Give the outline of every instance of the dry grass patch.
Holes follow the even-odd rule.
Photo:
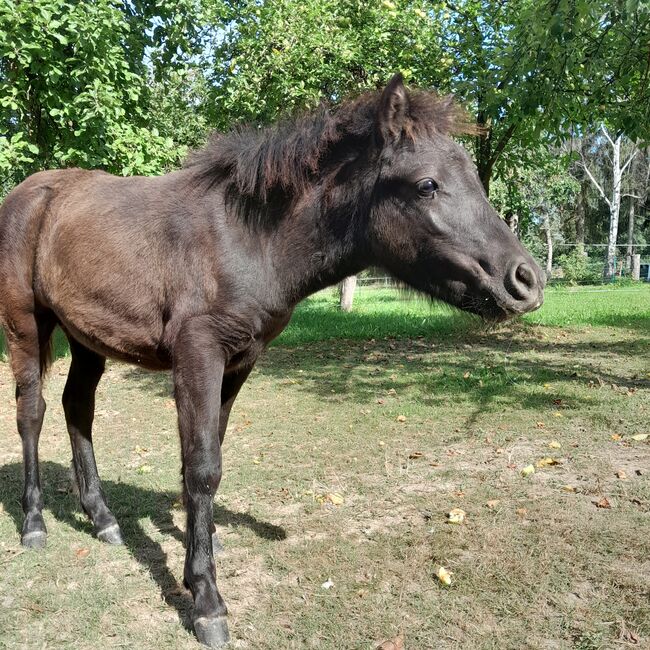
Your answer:
[[[650,401],[646,335],[622,328],[516,327],[466,338],[325,342],[272,348],[241,393],[230,424],[224,458],[225,476],[214,508],[225,553],[218,558],[218,583],[230,610],[235,648],[367,648],[402,633],[408,648],[570,648],[585,649],[650,646],[650,444],[631,437],[648,432]],[[108,499],[125,532],[125,548],[109,548],[94,539],[68,485],[69,445],[59,401],[68,365],[64,358],[56,362],[47,387],[48,412],[41,443],[49,541],[43,553],[23,552],[19,545],[21,475],[19,441],[13,425],[12,383],[6,364],[0,367],[0,647],[199,647],[186,627],[191,601],[182,586],[184,520],[178,505],[179,462],[169,378],[112,364],[98,394],[96,452]],[[521,468],[549,456],[559,461],[523,478]],[[467,513],[463,525],[448,524],[444,514],[458,506]],[[435,574],[441,564],[453,573],[451,587],[442,587]],[[596,506],[605,497],[610,508]]]

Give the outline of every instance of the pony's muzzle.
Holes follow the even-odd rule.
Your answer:
[[[506,275],[504,284],[510,296],[517,304],[517,311],[523,313],[537,308],[542,304],[544,283],[541,272],[534,263],[520,259],[511,265]]]

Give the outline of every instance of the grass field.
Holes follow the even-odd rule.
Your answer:
[[[613,289],[548,290],[545,306],[522,321],[487,330],[474,319],[385,290],[362,290],[352,315],[336,312],[333,292],[323,292],[301,306],[288,329],[265,355],[236,403],[226,440],[223,482],[216,500],[216,520],[225,552],[217,558],[218,584],[228,605],[234,648],[369,648],[400,635],[408,649],[455,648],[572,648],[584,650],[650,646],[650,302],[650,286]],[[112,363],[98,391],[95,440],[98,462],[108,500],[121,524],[127,544],[111,548],[95,540],[68,481],[70,453],[60,400],[69,363],[62,357],[54,365],[45,391],[49,407],[40,444],[49,542],[43,552],[26,552],[19,545],[21,462],[19,439],[15,431],[12,379],[6,362],[0,369],[0,648],[199,648],[187,626],[191,602],[182,585],[184,515],[178,503],[179,461],[170,377]],[[448,524],[445,514],[454,507],[466,511],[464,524]],[[435,575],[441,565],[453,573],[451,587],[442,586]],[[529,463],[537,468],[526,478],[520,472]],[[59,338],[58,355],[66,354]]]

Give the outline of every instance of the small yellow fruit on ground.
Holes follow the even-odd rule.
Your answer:
[[[452,581],[451,576],[452,574],[446,568],[441,566],[437,572],[437,576],[441,583],[447,586],[450,586]]]
[[[450,511],[447,514],[448,523],[459,524],[463,523],[466,514],[465,511],[459,508],[455,508]]]

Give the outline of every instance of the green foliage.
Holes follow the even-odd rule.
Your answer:
[[[503,214],[512,211],[520,216],[520,229],[524,232],[531,226],[539,226],[548,214],[553,221],[554,231],[559,232],[563,215],[573,208],[580,187],[579,183],[569,172],[570,158],[558,155],[543,147],[537,147],[535,154],[536,166],[515,168],[504,173],[492,186],[491,200],[496,209]]]
[[[262,3],[251,0],[236,5],[227,19],[227,30],[216,50],[214,88],[215,123],[223,127],[240,120],[269,122],[280,114],[313,107],[324,99],[337,102],[353,92],[382,85],[398,70],[408,79],[424,86],[439,85],[445,77],[444,70],[448,62],[442,61],[438,43],[440,26],[425,9],[424,3],[405,0],[385,0],[377,3],[331,0],[280,0]]]
[[[539,73],[533,86],[534,95],[530,102],[540,104],[539,97],[547,98],[547,127],[555,134],[559,134],[564,123],[569,120],[574,123],[597,126],[606,116],[614,131],[624,131],[632,138],[648,139],[650,135],[650,89],[648,85],[648,35],[650,31],[650,3],[644,0],[547,0],[541,3],[530,3],[518,26],[522,43],[535,50]]]
[[[81,2],[74,0],[33,0],[29,2],[1,0],[0,12],[0,193],[4,193],[31,172],[48,167],[76,166],[101,168],[119,174],[156,174],[176,165],[186,150],[176,140],[176,125],[169,124],[168,115],[159,120],[151,109],[155,104],[150,71],[143,57],[147,47],[156,60],[170,60],[164,53],[171,49],[178,53],[179,43],[188,41],[173,36],[183,31],[183,20],[179,24],[175,17],[187,16],[196,3],[188,0],[180,5],[185,11],[175,13],[168,31],[169,42],[162,45],[165,28],[164,18],[157,17],[158,27],[149,30],[153,16],[170,15],[171,3],[124,2],[112,0]],[[168,109],[164,101],[160,109]]]
[[[647,35],[650,31],[650,6],[646,0],[505,0],[381,0],[375,3],[342,0],[0,0],[0,197],[30,173],[42,168],[68,166],[98,167],[119,174],[157,174],[177,166],[189,147],[201,146],[210,127],[225,129],[240,121],[270,122],[281,114],[312,108],[324,99],[334,103],[364,89],[380,87],[398,69],[412,85],[456,93],[485,127],[485,135],[473,139],[474,153],[482,181],[501,213],[518,213],[522,232],[531,234],[556,201],[562,206],[554,211],[556,236],[576,194],[564,166],[549,169],[549,146],[574,130],[581,133],[604,121],[632,137],[650,139]],[[594,203],[587,233],[594,239],[602,238],[606,214]],[[642,216],[638,216],[638,237],[645,238]]]
[[[450,87],[475,108],[477,120],[487,126],[487,134],[476,142],[476,158],[482,180],[487,189],[493,174],[500,177],[515,167],[534,167],[536,151],[540,142],[561,141],[571,123],[592,128],[606,114],[616,129],[626,130],[630,135],[648,139],[650,135],[650,93],[648,85],[647,35],[650,31],[650,6],[647,2],[596,0],[511,0],[507,2],[493,2],[486,0],[457,0],[438,8],[436,16],[445,26],[442,45],[445,56],[453,61]]]
[[[582,245],[574,248],[570,251],[559,256],[557,260],[562,269],[564,279],[571,284],[576,284],[587,281],[590,275],[590,270],[588,258]]]

